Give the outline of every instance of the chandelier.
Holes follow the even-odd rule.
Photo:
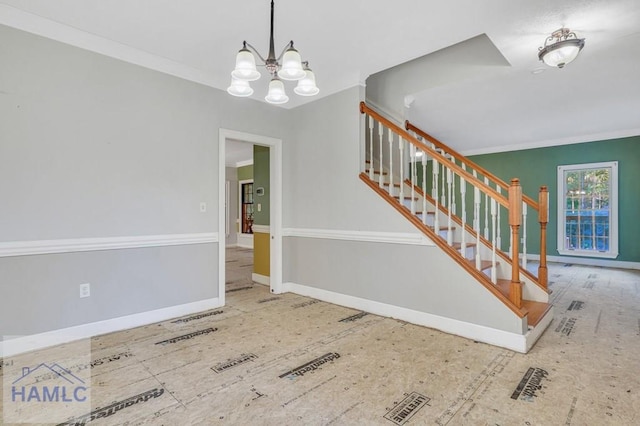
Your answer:
[[[262,64],[271,75],[266,101],[273,104],[284,104],[290,99],[286,94],[284,85],[282,80],[299,81],[294,89],[295,93],[301,96],[314,96],[320,92],[316,85],[314,72],[309,68],[308,62],[302,62],[300,54],[294,47],[293,41],[289,42],[278,57],[275,56],[274,41],[274,1],[271,0],[271,18],[269,51],[266,59],[261,56],[255,48],[247,42],[243,40],[243,46],[237,54],[235,68],[232,72],[232,81],[226,92],[234,96],[243,97],[251,96],[254,92],[249,83],[259,79],[261,74],[256,67],[256,59],[254,54],[258,57]]]
[[[578,39],[575,33],[566,28],[562,28],[552,33],[545,41],[544,46],[539,48],[538,58],[551,67],[563,68],[567,64],[573,61],[578,55],[585,43],[585,39]]]

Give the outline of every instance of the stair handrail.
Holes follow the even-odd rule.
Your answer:
[[[464,177],[466,181],[477,187],[489,195],[509,210],[509,202],[508,198],[473,175],[452,161],[444,155],[435,150],[416,138],[407,131],[380,114],[362,101],[360,104],[360,113],[367,114],[394,131],[398,135],[421,150],[428,153],[431,157],[435,158],[440,162],[447,165],[451,170],[455,170],[457,174]]]
[[[409,120],[405,120],[405,130],[415,132],[416,134],[432,143],[437,147],[447,152],[447,153],[466,165],[470,166],[471,170],[476,170],[507,192],[510,185],[484,168],[453,149],[436,138],[427,133],[413,124]],[[539,205],[536,201],[524,194],[522,196],[524,202],[535,210],[539,212]]]
[[[548,199],[549,195],[547,186],[541,186],[539,191],[538,202],[525,194],[522,194],[522,200],[538,213],[540,228],[540,261],[538,269],[538,282],[545,290],[548,286],[548,274],[546,254],[546,241],[547,239],[546,230],[548,222]],[[405,130],[412,131],[419,136],[427,140],[437,147],[467,166],[472,170],[475,170],[504,190],[509,191],[510,185],[492,173],[426,132],[413,124],[409,120],[405,120]]]

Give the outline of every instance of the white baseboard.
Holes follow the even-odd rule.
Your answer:
[[[256,282],[257,283],[265,285],[270,286],[270,277],[268,276],[263,275],[255,273],[252,273],[252,281]]]
[[[619,261],[593,258],[586,258],[566,256],[547,256],[547,262],[570,264],[574,264],[590,266],[607,267],[611,268],[626,269],[640,270],[640,262]],[[539,254],[528,254],[527,256],[528,260],[532,260],[539,261]]]
[[[289,282],[283,284],[283,290],[331,303],[356,309],[382,316],[394,318],[459,336],[512,350],[521,353],[526,353],[540,336],[548,324],[539,326],[523,335],[496,329],[400,307],[357,297],[342,294]],[[549,323],[553,315],[547,315]]]
[[[7,340],[0,342],[0,357],[6,357],[82,339],[90,338],[95,336],[146,325],[182,316],[217,308],[222,306],[218,297],[205,300],[155,310],[81,325]]]

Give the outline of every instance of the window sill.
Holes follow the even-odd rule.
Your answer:
[[[615,252],[608,252],[586,251],[570,250],[558,249],[558,254],[565,256],[584,257],[599,258],[614,259],[618,257],[619,253]]]

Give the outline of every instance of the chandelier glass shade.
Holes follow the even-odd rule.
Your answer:
[[[586,40],[577,38],[575,33],[566,28],[562,28],[554,32],[546,39],[544,46],[540,47],[538,55],[539,59],[551,67],[563,68],[567,64],[574,61],[584,46]]]
[[[298,85],[294,89],[295,93],[302,96],[312,96],[318,94],[319,90],[316,84],[315,75],[308,66],[308,62],[302,62],[301,55],[294,47],[293,41],[289,42],[281,54],[275,57],[273,29],[274,17],[274,1],[271,0],[271,9],[270,45],[268,54],[265,60],[252,45],[244,41],[242,49],[236,54],[236,65],[232,73],[232,81],[226,92],[234,96],[245,97],[254,94],[249,82],[257,80],[262,76],[256,67],[256,55],[260,62],[259,66],[264,66],[271,75],[266,101],[273,104],[282,104],[288,102],[289,98],[286,94],[285,87],[282,80],[298,81]]]

